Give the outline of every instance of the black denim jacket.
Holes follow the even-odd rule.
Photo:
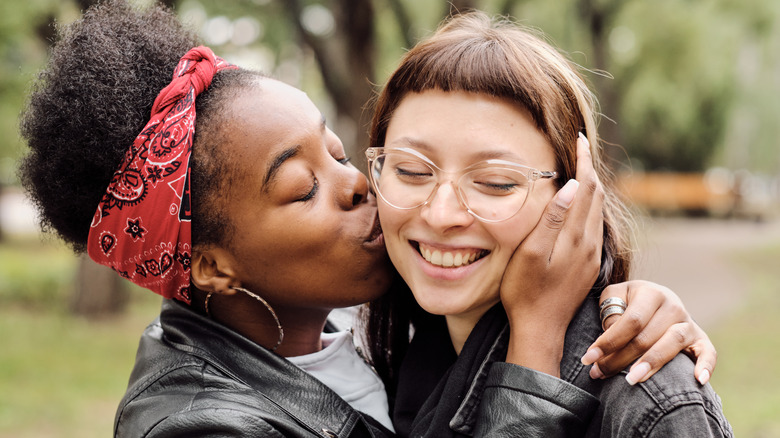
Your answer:
[[[146,329],[142,337],[127,391],[117,411],[115,421],[115,437],[337,437],[388,437],[393,435],[371,418],[358,412],[326,386],[288,361],[215,322],[196,313],[182,303],[165,300],[160,317]]]
[[[503,309],[498,305],[483,316],[457,357],[431,353],[430,344],[445,342],[450,338],[413,343],[401,369],[395,417],[396,431],[402,436],[425,437],[680,437],[732,437],[733,433],[722,411],[721,401],[709,385],[700,386],[693,376],[693,362],[681,353],[646,382],[631,386],[624,379],[625,372],[606,380],[592,380],[580,359],[590,345],[601,334],[597,298],[588,298],[567,330],[561,367],[561,379],[522,367],[503,362],[507,351],[508,327]],[[446,370],[433,385],[427,383],[433,376],[424,373],[436,369]],[[449,368],[431,362],[454,360]],[[415,408],[415,400],[425,400]],[[418,331],[414,338],[427,335]],[[441,332],[430,336],[447,336]],[[442,427],[450,428],[445,434]]]

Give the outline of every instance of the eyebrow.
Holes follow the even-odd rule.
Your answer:
[[[296,156],[299,153],[301,146],[297,145],[286,149],[277,154],[268,166],[263,182],[263,191],[268,192],[271,186],[275,183],[275,179],[281,166],[288,160]]]
[[[475,161],[480,161],[494,159],[500,159],[515,162],[519,164],[528,164],[527,160],[512,152],[500,150],[479,150],[469,157]],[[428,153],[434,150],[432,146],[423,141],[408,137],[402,137],[389,144],[395,145],[398,144],[404,144]]]
[[[275,179],[281,166],[288,160],[296,156],[300,151],[302,145],[298,144],[282,151],[276,155],[268,167],[263,182],[263,191],[268,192],[275,182]],[[326,119],[323,113],[321,115],[320,126],[320,130],[324,132],[327,127]]]

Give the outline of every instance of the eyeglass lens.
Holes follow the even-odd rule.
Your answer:
[[[475,216],[488,221],[499,221],[509,218],[518,212],[526,200],[529,190],[530,182],[527,176],[522,170],[490,165],[472,169],[461,175],[457,181],[451,181],[457,188],[461,200]],[[448,183],[438,170],[414,155],[400,151],[381,154],[372,162],[371,172],[377,190],[385,201],[396,208],[407,209],[419,207],[429,200],[439,185]]]

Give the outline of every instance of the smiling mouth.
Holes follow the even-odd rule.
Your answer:
[[[436,266],[447,268],[455,268],[469,265],[479,260],[489,254],[490,250],[478,249],[468,249],[450,250],[446,251],[431,247],[422,243],[416,242],[417,250],[426,261]]]

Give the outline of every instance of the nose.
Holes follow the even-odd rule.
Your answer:
[[[421,216],[431,227],[440,231],[444,231],[453,227],[464,227],[469,225],[474,221],[474,217],[470,214],[459,198],[453,183],[442,183],[436,190],[432,198],[427,204],[422,206],[420,212]]]
[[[365,201],[367,199],[369,186],[367,178],[358,170],[351,166],[344,166],[340,164],[342,174],[337,196],[337,202],[340,208],[347,210],[351,209]]]

